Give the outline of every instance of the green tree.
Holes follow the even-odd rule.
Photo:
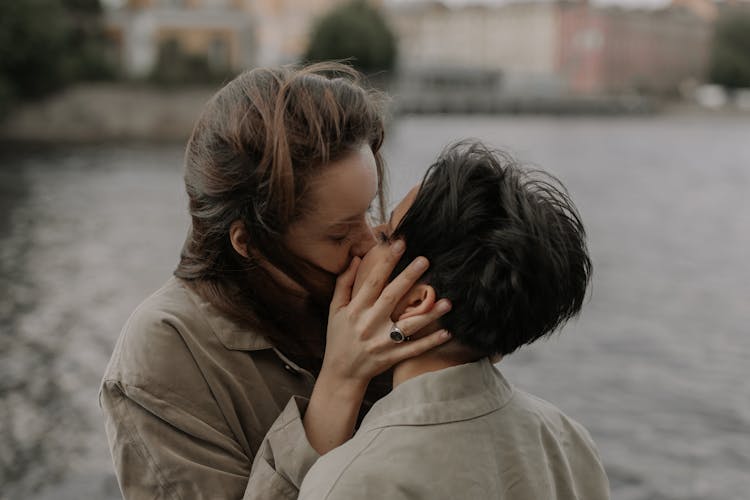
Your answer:
[[[5,83],[6,93],[12,98],[31,98],[39,96],[57,88],[66,81],[65,67],[63,63],[64,47],[68,30],[62,5],[58,0],[27,0],[19,1],[0,2],[0,80]]]
[[[66,53],[65,62],[67,72],[71,80],[106,80],[114,78],[116,73],[112,55],[108,50],[112,48],[104,33],[102,23],[102,7],[99,0],[60,0],[66,13],[68,30],[66,42]]]
[[[396,38],[380,12],[363,0],[355,0],[333,9],[317,21],[312,28],[309,46],[304,57],[308,61],[337,60],[350,59],[354,67],[367,74],[392,70],[395,66],[397,51]]]
[[[0,2],[0,114],[8,108],[13,101],[36,98],[51,92],[75,80],[109,78],[115,73],[107,62],[103,49],[103,35],[100,23],[102,9],[97,0],[14,0]]]
[[[710,63],[709,78],[713,82],[732,89],[737,88],[750,87],[750,9],[735,9],[726,9],[716,23]]]

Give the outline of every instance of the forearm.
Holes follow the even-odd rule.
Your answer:
[[[355,382],[344,382],[331,379],[322,372],[313,389],[308,406],[303,419],[303,423],[307,437],[311,445],[320,455],[324,454],[348,440],[353,434],[357,418],[366,390],[366,384]]]

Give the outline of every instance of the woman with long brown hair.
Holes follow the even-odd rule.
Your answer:
[[[378,94],[364,89],[353,69],[332,63],[299,68],[256,69],[238,76],[208,101],[187,145],[184,173],[192,224],[173,278],[138,307],[123,329],[106,372],[99,396],[120,487],[125,498],[295,498],[303,477],[316,458],[351,437],[359,415],[391,389],[387,370],[399,361],[420,354],[450,339],[446,331],[408,342],[397,342],[433,322],[451,308],[447,300],[438,301],[431,311],[399,321],[396,330],[389,318],[399,299],[424,273],[429,263],[421,256],[386,287],[388,276],[404,251],[403,242],[393,242],[390,253],[374,264],[354,297],[351,291],[360,259],[374,244],[376,231],[370,225],[368,213],[374,205],[384,220],[385,174],[380,150],[384,135],[382,102]]]

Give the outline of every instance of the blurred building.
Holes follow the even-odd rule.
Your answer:
[[[498,5],[472,5],[450,8],[439,2],[423,2],[415,4],[391,4],[389,11],[390,22],[397,32],[400,44],[400,70],[407,74],[444,67],[453,72],[460,68],[502,72],[503,88],[507,93],[552,95],[556,93],[589,94],[625,93],[640,90],[662,92],[674,90],[685,79],[702,79],[707,62],[712,24],[684,8],[669,8],[658,11],[646,11],[594,7],[585,2],[533,2]]]
[[[218,69],[238,70],[257,65],[272,65],[297,61],[306,48],[309,31],[315,19],[344,0],[125,0],[122,6],[107,11],[107,25],[125,74],[134,77],[147,76],[158,62],[160,51],[179,52],[206,58],[210,67]],[[372,1],[379,5],[380,0]]]
[[[251,63],[255,56],[251,13],[244,0],[127,0],[122,7],[107,12],[107,27],[115,43],[121,66],[125,74],[134,77],[148,76],[157,63],[160,51],[178,51],[190,55],[199,55],[205,57],[210,67],[218,69],[242,67]]]
[[[690,11],[697,16],[707,21],[714,21],[718,17],[722,10],[738,8],[750,8],[750,0],[671,0],[672,7],[678,7],[686,9]]]
[[[719,8],[716,1],[712,0],[672,0],[671,5],[674,7],[680,7],[688,10],[697,16],[707,21],[714,21],[718,15]],[[734,0],[724,0],[725,3]]]
[[[272,65],[298,62],[307,47],[310,32],[316,20],[332,8],[349,0],[244,0],[248,5],[256,31],[255,39],[257,44],[256,61],[258,65]],[[371,4],[380,6],[383,0],[367,0]]]
[[[624,93],[638,91],[653,93],[672,93],[686,80],[704,80],[708,63],[713,25],[684,8],[669,8],[656,11],[628,10],[617,8],[600,9],[578,4],[569,4],[560,6],[559,54],[558,69],[571,90],[578,93]]]
[[[451,74],[461,70],[491,72],[502,71],[504,79],[523,80],[526,84],[546,86],[557,82],[558,36],[558,16],[556,6],[550,3],[535,3],[511,4],[496,7],[477,5],[455,8],[448,7],[439,2],[426,2],[413,4],[392,4],[389,10],[389,20],[399,39],[399,69],[409,79],[411,74],[430,74],[433,78],[440,68],[444,68]]]

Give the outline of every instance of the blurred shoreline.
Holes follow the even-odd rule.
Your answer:
[[[0,140],[5,146],[23,143],[61,143],[79,144],[127,141],[166,143],[186,141],[202,108],[220,86],[161,87],[142,84],[102,83],[76,85],[45,99],[25,103],[14,109],[0,124]],[[710,116],[723,115],[750,116],[750,111],[727,107],[711,109],[686,101],[668,101],[650,97],[629,96],[571,97],[500,97],[490,102],[480,103],[453,98],[426,106],[407,100],[399,100],[396,93],[393,105],[393,114],[479,115],[608,116],[657,115],[669,114]]]

